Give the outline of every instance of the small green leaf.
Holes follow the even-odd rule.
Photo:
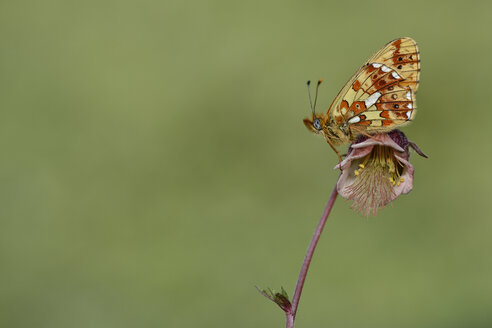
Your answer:
[[[267,289],[260,289],[260,288],[256,286],[257,289],[261,294],[275,303],[283,310],[287,312],[291,310],[291,303],[290,301],[287,293],[283,287],[281,287],[281,292],[278,292],[269,288]]]

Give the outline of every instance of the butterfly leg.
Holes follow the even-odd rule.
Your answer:
[[[337,155],[339,160],[340,167],[340,171],[342,171],[341,165],[342,159],[342,158],[339,152],[332,143],[329,138],[325,136],[325,138],[327,142]]]
[[[349,127],[352,129],[353,129],[359,133],[369,138],[372,138],[373,136],[367,133],[363,130],[356,127],[352,125],[352,126]]]

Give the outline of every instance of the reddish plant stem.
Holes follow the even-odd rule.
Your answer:
[[[318,224],[311,241],[305,256],[304,261],[301,268],[296,286],[293,296],[291,304],[292,304],[291,310],[286,312],[286,328],[293,328],[299,302],[311,260],[325,224],[327,220],[335,201],[338,194],[336,184],[335,187],[326,206],[322,216]]]
[[[290,311],[287,311],[286,314],[286,328],[294,328],[294,317]]]

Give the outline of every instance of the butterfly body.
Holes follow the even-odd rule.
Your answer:
[[[338,94],[329,108],[326,114],[314,113],[311,119],[304,119],[304,123],[309,130],[318,134],[322,134],[333,149],[338,152],[334,147],[346,143],[353,142],[360,134],[367,135],[388,132],[411,121],[415,114],[415,97],[418,87],[420,71],[420,56],[416,42],[410,38],[402,38],[391,41],[377,52],[355,73]]]

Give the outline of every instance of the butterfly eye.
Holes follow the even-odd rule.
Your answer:
[[[316,118],[313,123],[313,125],[318,131],[322,129],[320,121],[318,118]]]

